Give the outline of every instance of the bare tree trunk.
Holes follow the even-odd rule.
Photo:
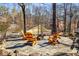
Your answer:
[[[70,18],[69,29],[69,34],[71,34],[71,25],[72,23],[71,24],[72,20],[72,16],[73,16],[71,8],[72,6],[72,4],[70,4]]]
[[[26,6],[22,7],[23,14],[24,24],[24,33],[26,33],[26,25],[25,14],[25,7]]]
[[[39,23],[38,25],[38,36],[39,34]]]
[[[67,6],[68,5],[64,4],[64,35],[65,35],[67,31],[65,30],[67,30],[67,26],[66,15]]]
[[[23,3],[19,3],[19,5],[22,9],[23,14],[24,26],[24,33],[26,33],[26,24],[25,13],[25,4]]]
[[[52,33],[51,34],[53,34],[55,32],[57,32],[57,26],[56,15],[56,3],[53,3],[52,6],[53,13],[52,18]]]

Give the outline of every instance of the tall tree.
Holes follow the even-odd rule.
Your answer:
[[[34,17],[34,21],[35,25],[38,25],[38,36],[40,32],[40,27],[39,27],[41,20],[41,14],[40,10],[41,8],[37,6],[33,6]]]
[[[73,15],[72,10],[72,4],[70,4],[70,18],[69,29],[69,34],[71,34],[71,24]]]
[[[9,26],[9,20],[7,20],[8,18],[8,8],[4,6],[0,6],[0,17],[1,15],[0,19],[3,21],[0,21],[0,31],[2,32],[6,31]]]
[[[53,13],[52,18],[52,33],[51,34],[53,34],[55,32],[57,32],[57,25],[56,14],[56,3],[53,3],[52,6]]]
[[[0,6],[0,16],[6,17],[8,14],[8,8],[7,8],[4,6]]]
[[[16,21],[15,17],[17,14],[16,8],[14,4],[12,11],[12,15],[11,15],[13,19],[12,18],[13,23],[16,23]]]
[[[23,14],[24,24],[24,35],[26,32],[26,25],[25,14],[25,4],[23,3],[18,3],[18,4],[22,9]]]
[[[66,15],[67,6],[64,2],[64,36],[66,34],[67,30],[67,24],[66,17],[67,13]]]

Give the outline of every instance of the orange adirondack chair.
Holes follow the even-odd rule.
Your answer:
[[[54,33],[53,35],[49,36],[48,42],[51,44],[55,45],[59,43],[58,38],[60,39],[60,37],[59,33]]]
[[[27,42],[32,42],[32,46],[34,46],[37,42],[37,38],[33,36],[33,34],[29,32],[26,32],[25,35],[22,31],[23,35],[23,39],[27,40]]]

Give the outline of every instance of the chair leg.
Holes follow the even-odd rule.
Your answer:
[[[36,43],[36,41],[33,41],[32,44],[33,47]]]

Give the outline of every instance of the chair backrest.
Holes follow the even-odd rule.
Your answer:
[[[53,34],[54,39],[55,38],[59,38],[60,37],[59,33],[54,33],[56,34]]]
[[[33,34],[29,32],[28,32],[25,34],[26,38],[33,38]]]

